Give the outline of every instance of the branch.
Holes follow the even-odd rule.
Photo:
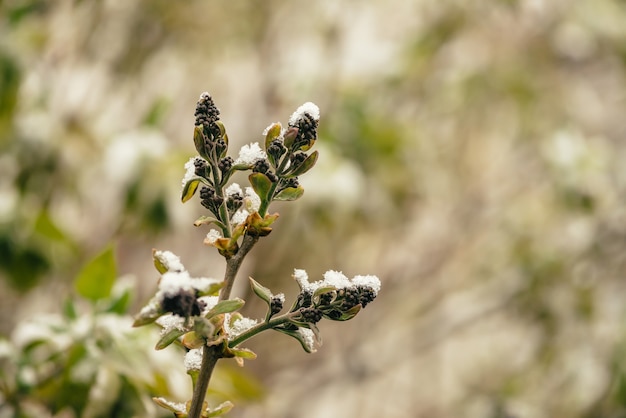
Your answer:
[[[202,413],[202,409],[211,376],[214,368],[220,357],[220,349],[221,345],[215,346],[209,346],[205,345],[203,348],[203,356],[200,370],[194,391],[188,418],[200,418]],[[260,237],[254,237],[249,235],[245,235],[240,248],[234,256],[228,259],[224,278],[225,284],[221,291],[219,301],[229,299],[232,288],[239,269],[245,257],[257,242]]]

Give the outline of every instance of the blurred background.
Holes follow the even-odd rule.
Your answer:
[[[112,244],[118,273],[134,294],[126,309],[107,311],[133,315],[155,289],[157,276],[151,260],[151,248],[173,250],[193,275],[221,277],[225,265],[214,249],[201,245],[207,231],[191,225],[204,211],[197,200],[179,203],[183,165],[195,152],[192,140],[195,104],[201,92],[209,90],[221,112],[235,157],[240,145],[262,140],[262,130],[273,121],[284,123],[301,103],[313,100],[321,109],[318,165],[300,180],[306,191],[301,200],[271,207],[281,214],[272,234],[256,246],[240,273],[292,298],[298,290],[290,277],[294,268],[305,268],[313,281],[332,268],[348,275],[377,274],[384,285],[376,301],[349,323],[320,323],[324,343],[316,354],[306,355],[295,341],[281,335],[262,334],[248,345],[260,356],[241,369],[224,360],[213,382],[215,402],[227,396],[235,400],[232,418],[405,417],[452,418],[626,417],[626,126],[626,2],[618,0],[542,0],[240,1],[4,0],[0,2],[0,310],[0,356],[13,365],[2,372],[4,392],[0,416],[155,416],[155,410],[125,410],[119,401],[139,387],[160,396],[169,384],[174,400],[185,402],[186,392],[171,387],[185,380],[180,351],[163,360],[145,353],[108,376],[83,365],[86,353],[97,353],[98,362],[123,346],[128,353],[141,347],[151,354],[158,330],[134,331],[121,314],[107,324],[105,335],[60,368],[82,367],[55,390],[84,390],[85,399],[108,399],[109,405],[91,410],[40,387],[38,357],[24,355],[37,338],[25,336],[30,318],[69,318],[77,324],[93,307],[78,300],[76,313],[63,302],[75,296],[73,281],[83,265]],[[243,285],[235,291],[250,301],[243,313],[258,318],[264,311]],[[89,340],[72,326],[79,345]]]

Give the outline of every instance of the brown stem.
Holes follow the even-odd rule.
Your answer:
[[[258,241],[259,237],[254,237],[249,235],[245,235],[240,248],[234,256],[227,260],[227,263],[225,275],[225,284],[220,293],[220,300],[226,300],[230,298],[230,294],[238,271],[246,255]]]
[[[212,373],[219,357],[218,358],[217,346],[209,346],[205,345],[203,348],[203,358],[200,370],[193,393],[193,396],[188,417],[193,418],[200,418],[202,413],[204,400]]]
[[[203,405],[211,376],[214,368],[220,357],[220,353],[221,345],[215,346],[205,346],[203,348],[203,357],[199,374],[196,383],[188,417],[191,418],[200,418],[202,413]],[[246,255],[258,241],[259,237],[253,237],[245,234],[240,248],[234,256],[228,259],[224,278],[225,284],[221,291],[219,300],[225,300],[229,299],[236,276],[241,265]]]

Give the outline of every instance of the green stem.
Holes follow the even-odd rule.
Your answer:
[[[283,158],[279,166],[276,170],[276,175],[278,178],[278,180],[270,186],[269,194],[268,192],[267,196],[267,200],[263,200],[259,208],[258,212],[261,218],[265,217],[269,205],[273,199],[276,189],[278,185],[282,179],[283,170],[284,170],[289,160],[290,153],[288,151]]]
[[[211,168],[211,173],[213,177],[213,181],[215,186],[215,192],[223,201],[219,209],[219,219],[223,226],[221,227],[223,234],[225,238],[231,237],[232,233],[227,210],[226,206],[226,202],[223,190],[223,186],[221,185],[218,173],[219,169],[218,165],[213,161],[209,161]]]
[[[233,348],[263,331],[273,328],[284,323],[289,322],[289,320],[301,315],[299,311],[295,311],[274,318],[264,322],[256,325],[250,328],[244,332],[240,334],[229,342],[229,348]]]

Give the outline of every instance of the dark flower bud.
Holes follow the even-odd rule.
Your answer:
[[[243,196],[239,193],[233,193],[228,196],[226,205],[229,212],[233,213],[239,209],[242,206],[243,202]]]
[[[207,174],[207,170],[209,167],[207,161],[197,156],[194,160],[195,174],[198,176],[202,177],[206,177],[208,173]]]
[[[161,304],[164,311],[182,317],[196,316],[200,315],[205,306],[204,302],[197,299],[196,292],[191,290],[182,290],[174,295],[166,295],[163,299]]]
[[[358,290],[355,288],[347,288],[344,290],[343,301],[341,307],[346,310],[350,309],[358,304],[359,304],[359,299],[360,295]]]
[[[228,156],[223,158],[218,162],[218,167],[222,173],[226,173],[227,172],[232,168],[234,161],[232,157]]]
[[[256,161],[255,162],[253,166],[252,169],[253,172],[267,173],[270,167],[269,162],[265,159],[260,159]]]
[[[205,186],[203,186],[200,191],[200,196],[202,200],[206,200],[211,198],[215,194],[215,190],[213,188]]]
[[[225,153],[227,149],[227,145],[225,141],[221,138],[220,138],[215,141],[216,154],[219,158],[220,157]],[[219,130],[218,133],[219,135]],[[214,134],[215,136],[215,131]]]
[[[281,311],[283,307],[284,301],[284,296],[282,297],[276,296],[272,296],[272,297],[270,301],[270,315],[275,315]]]
[[[272,183],[276,183],[278,180],[278,178],[273,172],[269,171],[265,173],[265,174]]]
[[[309,307],[305,308],[300,308],[300,313],[304,322],[315,323],[319,322],[322,318],[323,315],[321,310],[317,308],[313,307]]]
[[[290,161],[292,165],[293,168],[297,167],[302,164],[307,157],[307,154],[303,152],[296,152],[290,156]]]
[[[219,109],[215,105],[211,96],[206,92],[201,94],[197,104],[195,112],[196,121],[196,125],[201,125],[207,128],[217,120],[219,119]]]
[[[279,159],[287,150],[283,143],[280,139],[275,139],[277,140],[272,141],[270,145],[267,149],[267,153],[272,156],[273,156],[276,161],[280,160]]]

